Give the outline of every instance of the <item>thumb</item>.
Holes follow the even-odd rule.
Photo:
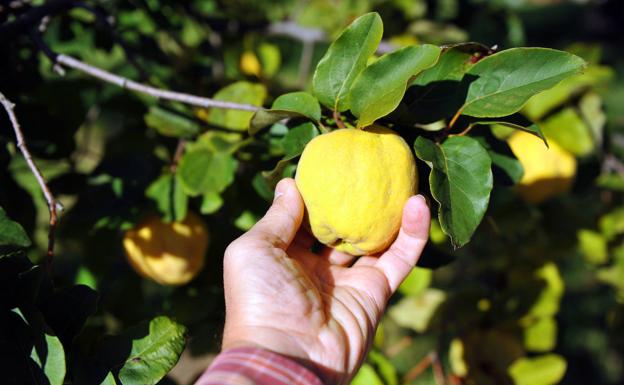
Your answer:
[[[284,178],[277,184],[273,203],[263,218],[254,225],[244,237],[249,240],[263,241],[271,243],[271,245],[285,250],[289,246],[301,224],[303,218],[304,204],[295,182],[292,178]]]

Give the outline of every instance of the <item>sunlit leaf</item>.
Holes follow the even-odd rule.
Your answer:
[[[218,91],[213,97],[215,100],[260,106],[262,105],[267,95],[267,91],[265,86],[261,84],[256,84],[243,81],[238,81]],[[212,108],[209,112],[207,119],[208,123],[233,130],[243,131],[248,129],[251,120],[254,113],[253,112],[228,109]]]
[[[416,296],[423,292],[430,284],[432,277],[432,270],[418,267],[415,267],[399,287],[398,291],[404,295],[409,296]]]
[[[446,298],[446,293],[438,289],[430,288],[423,292],[418,296],[411,296],[403,298],[397,303],[391,307],[388,313],[391,318],[399,325],[421,333],[427,330],[430,321],[438,307],[443,303]]]
[[[144,116],[144,120],[147,126],[155,130],[162,135],[172,137],[181,137],[188,138],[200,132],[201,128],[199,124],[192,120],[181,115],[157,106],[151,106],[148,112]]]
[[[521,358],[514,362],[509,368],[509,374],[513,380],[515,385],[553,385],[559,383],[565,374],[567,366],[565,359],[559,355],[553,354],[549,354],[531,358]]]
[[[573,108],[566,108],[540,123],[542,130],[547,137],[554,141],[566,150],[577,156],[584,156],[590,154],[594,148],[594,143],[589,128],[578,114]]]
[[[185,345],[185,339],[186,327],[176,323],[167,317],[161,316],[151,320],[149,324],[149,334],[133,339],[129,353],[119,372],[119,379],[125,385],[154,385],[170,371],[176,363]]]
[[[350,385],[384,385],[384,383],[371,365],[364,363],[360,368],[351,382]]]
[[[330,46],[327,52],[318,64],[313,77],[313,86],[314,94],[322,104],[329,108],[342,111],[350,108],[349,94],[352,85],[357,76],[364,70],[368,59],[376,50],[382,36],[383,26],[380,16],[376,13],[368,13],[358,18],[348,27],[342,33]]]
[[[182,158],[178,170],[178,175],[186,193],[193,196],[211,192],[219,193],[224,191],[233,181],[238,162],[229,153],[221,152],[214,152],[206,148],[198,147],[191,151],[186,152]]]
[[[547,352],[555,348],[557,337],[557,323],[553,317],[543,317],[533,320],[524,330],[524,346],[528,351],[537,352]]]
[[[181,181],[177,174],[166,172],[148,186],[145,192],[145,196],[153,201],[165,221],[180,221],[184,219],[187,213],[188,201],[188,197],[181,184]]]
[[[577,56],[564,52],[550,49],[538,48],[512,48],[486,57],[469,69],[466,76],[473,79],[470,84],[465,102],[461,109],[461,114],[477,117],[498,117],[510,115],[520,110],[530,97],[555,85],[564,79],[579,72],[584,67],[585,62]]]
[[[354,115],[358,117],[358,127],[364,127],[370,125],[376,120],[392,112],[399,104],[405,92],[409,80],[423,70],[432,66],[437,60],[441,50],[437,46],[425,44],[420,46],[409,46],[383,56],[367,67],[357,78],[353,84],[349,96],[351,106],[350,108]]]
[[[608,243],[606,238],[600,233],[586,229],[580,229],[577,234],[580,249],[585,259],[589,262],[595,264],[602,264],[608,261]]]

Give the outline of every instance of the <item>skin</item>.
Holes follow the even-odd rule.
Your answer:
[[[226,306],[226,319],[222,349],[245,346],[261,347],[294,359],[311,369],[327,384],[344,384],[349,382],[361,365],[372,342],[374,334],[389,299],[416,263],[427,241],[430,221],[429,209],[423,196],[413,196],[405,203],[400,234],[387,251],[380,255],[359,257],[354,264],[354,257],[327,247],[318,254],[309,251],[314,239],[300,227],[304,211],[303,201],[292,179],[283,179],[277,186],[274,202],[264,217],[250,230],[232,243],[226,250],[224,262],[224,282]]]

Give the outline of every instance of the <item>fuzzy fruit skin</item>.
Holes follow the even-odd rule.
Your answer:
[[[309,225],[314,235],[320,242],[355,256],[376,254],[387,249],[396,237],[400,228],[403,206],[409,198],[417,192],[417,174],[414,157],[407,143],[393,131],[384,127],[375,126],[364,129],[339,129],[317,137],[308,143],[302,154],[297,168],[296,183],[305,203]]]
[[[524,168],[524,174],[520,182],[517,186],[518,191],[525,200],[531,203],[539,203],[559,194],[566,192],[571,188],[576,173],[577,165],[576,158],[553,141],[549,139],[549,148],[546,147],[542,140],[526,132],[517,131],[508,140],[508,144]]]
[[[163,285],[182,285],[193,279],[202,268],[209,241],[209,233],[202,219],[192,212],[188,212],[186,218],[181,222],[164,223],[158,216],[150,216],[134,228],[125,232],[123,244],[128,260],[135,270],[141,275]]]

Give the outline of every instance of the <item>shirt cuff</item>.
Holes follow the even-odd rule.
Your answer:
[[[319,378],[308,369],[292,359],[264,349],[251,347],[243,347],[230,349],[219,354],[205,372],[194,385],[323,385]]]

